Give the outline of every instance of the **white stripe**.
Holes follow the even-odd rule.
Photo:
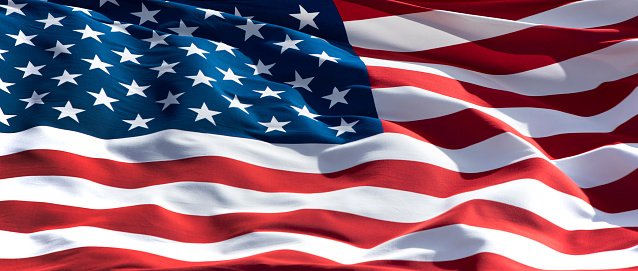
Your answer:
[[[367,162],[385,160],[403,160],[427,163],[450,170],[466,173],[482,172],[500,168],[513,163],[531,158],[549,159],[527,142],[511,133],[503,133],[463,149],[453,150],[447,149],[400,134],[384,133],[346,144],[271,144],[256,140],[176,130],[167,130],[152,134],[130,138],[105,140],[92,137],[81,133],[49,127],[36,127],[25,131],[11,134],[0,134],[0,154],[5,155],[27,150],[44,149],[58,150],[94,158],[101,158],[132,163],[174,160],[193,157],[208,156],[220,156],[267,168],[306,173],[329,173],[344,170]],[[581,155],[551,161],[576,182],[594,186],[612,182],[634,170],[638,164],[638,144],[618,144],[601,148]],[[622,163],[616,163],[612,168],[608,166],[613,157],[622,157]]]
[[[591,28],[614,24],[622,22],[638,16],[638,0],[584,0],[565,5],[537,14],[518,20],[520,22],[524,22],[570,28]]]
[[[602,49],[554,64],[514,74],[502,75],[487,74],[456,67],[438,64],[415,63],[367,58],[361,58],[367,66],[380,66],[429,73],[489,88],[530,96],[541,96],[582,92],[593,89],[604,82],[617,80],[638,73],[638,54],[633,53],[638,51],[638,39],[633,39],[620,42]]]
[[[472,15],[440,10],[430,11],[403,15],[382,17],[362,20],[344,22],[349,41],[353,46],[368,49],[402,52],[409,52],[426,50],[453,45],[499,36],[534,26],[534,24],[524,23],[495,18]]]
[[[583,117],[549,109],[524,107],[516,108],[497,108],[483,107],[464,101],[415,87],[400,87],[373,89],[373,95],[379,118],[391,121],[412,121],[439,117],[458,112],[465,109],[472,108],[492,116],[504,122],[525,136],[537,138],[570,133],[609,133],[638,114],[638,87],[620,103],[609,110],[595,116]]]
[[[13,245],[9,246],[0,246],[0,258],[27,258],[80,247],[110,247],[141,251],[183,261],[195,262],[232,260],[277,250],[292,250],[319,256],[343,264],[353,264],[371,261],[388,260],[400,260],[430,262],[452,261],[480,253],[494,253],[535,268],[544,269],[576,270],[581,269],[611,269],[638,266],[638,248],[632,247],[627,249],[580,255],[573,255],[561,253],[533,240],[507,232],[457,224],[409,234],[389,241],[370,249],[363,249],[340,242],[307,235],[277,232],[254,232],[221,242],[197,244],[177,242],[151,236],[127,233],[89,227],[81,227],[51,230],[26,234],[0,231],[0,243]]]
[[[403,223],[416,223],[428,220],[440,215],[461,204],[472,200],[481,199],[507,204],[527,210],[566,230],[588,230],[621,227],[638,227],[638,210],[611,214],[597,210],[579,198],[559,192],[538,181],[529,179],[516,180],[445,198],[439,198],[417,193],[377,187],[356,187],[321,193],[268,193],[211,183],[189,182],[180,182],[135,189],[125,189],[110,187],[79,178],[56,176],[37,176],[6,179],[0,182],[0,201],[25,201],[40,202],[94,209],[107,209],[149,204],[153,204],[177,213],[189,215],[208,216],[235,213],[279,213],[305,209],[338,211],[381,220]]]

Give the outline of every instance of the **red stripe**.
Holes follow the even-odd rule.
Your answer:
[[[0,230],[29,233],[38,231],[79,226],[92,226],[117,231],[148,235],[188,243],[209,243],[222,241],[253,232],[271,231],[304,234],[335,240],[363,248],[371,248],[388,241],[412,233],[450,225],[461,224],[509,232],[534,240],[562,253],[577,255],[630,248],[638,242],[638,228],[619,228],[571,231],[565,230],[527,210],[505,204],[484,200],[473,200],[459,205],[439,216],[420,223],[400,223],[378,220],[340,212],[320,210],[302,210],[284,213],[264,214],[245,213],[229,214],[208,217],[177,214],[159,207],[150,205],[101,210],[95,210],[41,203],[9,201],[0,203],[3,213],[0,219]]]
[[[454,98],[466,101],[482,107],[502,108],[513,107],[531,107],[551,109],[580,116],[593,116],[604,112],[614,107],[629,95],[638,85],[638,74],[614,81],[603,83],[594,89],[577,93],[531,97],[500,90],[496,90],[428,73],[376,66],[367,66],[372,88],[385,88],[403,86],[413,86]],[[410,77],[409,81],[401,79]]]
[[[449,65],[488,74],[513,74],[557,63],[575,57],[608,47],[622,41],[638,37],[638,28],[634,27],[638,24],[638,17],[615,25],[601,27],[597,29],[577,29],[542,26],[534,27],[496,37],[423,51],[413,52],[395,52],[360,48],[354,47],[355,51],[359,56],[399,61],[440,64]]]
[[[398,0],[379,1],[358,0],[333,0],[339,11],[344,21],[360,20],[385,16],[406,14],[427,11],[436,9],[483,16],[513,20],[517,20],[558,7],[562,5],[579,1],[569,0],[501,0],[497,1],[475,0]]]
[[[0,179],[25,176],[66,176],[82,178],[112,187],[127,188],[138,188],[181,181],[210,182],[265,192],[319,193],[360,186],[373,186],[408,191],[440,197],[447,197],[518,179],[530,178],[539,180],[554,189],[586,200],[585,195],[564,173],[543,159],[529,159],[497,169],[480,173],[460,173],[421,162],[390,160],[384,160],[365,163],[339,172],[326,174],[296,173],[265,168],[222,157],[201,157],[172,161],[154,162],[133,164],[103,159],[89,158],[60,151],[44,150],[34,150],[0,157]],[[413,180],[424,180],[417,183]]]

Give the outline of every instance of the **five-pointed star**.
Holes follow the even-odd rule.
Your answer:
[[[167,63],[164,59],[162,63],[160,66],[150,68],[150,69],[158,71],[158,78],[164,74],[165,73],[176,73],[173,68],[178,64],[181,62],[170,63],[172,64]]]
[[[127,88],[128,92],[127,91],[127,96],[133,95],[136,94],[141,96],[146,97],[145,93],[143,91],[149,87],[150,87],[150,85],[146,86],[139,86],[136,82],[134,79],[130,85],[126,84],[120,82],[121,85]]]
[[[156,14],[160,12],[160,10],[156,10],[150,11],[146,8],[144,4],[142,2],[142,11],[138,12],[135,12],[131,13],[131,14],[140,18],[139,26],[140,24],[141,26],[144,22],[148,21],[152,22],[157,23],[156,19],[154,17]]]
[[[4,90],[6,93],[10,93],[8,87],[15,85],[15,83],[11,83],[2,81],[2,78],[0,78],[0,89]]]
[[[255,36],[263,39],[263,38],[262,34],[258,30],[266,24],[257,24],[253,23],[251,19],[247,19],[247,24],[245,25],[237,25],[235,26],[245,31],[245,41],[249,39],[250,37]]]
[[[181,49],[187,50],[187,56],[189,56],[193,54],[195,54],[199,55],[205,59],[206,59],[206,56],[203,54],[208,54],[209,52],[199,48],[193,43],[190,43],[192,44],[188,47],[178,47]]]
[[[115,21],[111,24],[107,24],[110,28],[111,26],[111,32],[118,32],[123,33],[127,35],[131,35],[130,34],[126,29],[128,27],[132,25],[130,24],[122,23],[118,21]]]
[[[15,83],[4,82],[0,77],[0,89],[4,90],[5,92],[10,93],[10,90],[9,92],[8,87],[14,85]]]
[[[96,98],[94,105],[95,106],[102,104],[109,108],[110,110],[114,111],[114,110],[111,104],[112,102],[116,102],[120,100],[118,100],[107,96],[103,88],[102,88],[99,93],[87,92]]]
[[[112,51],[120,56],[121,56],[120,64],[121,63],[128,61],[138,64],[140,64],[137,58],[141,57],[143,55],[132,54],[125,46],[124,51],[120,52],[113,50]]]
[[[94,39],[101,43],[101,41],[98,36],[100,35],[104,35],[104,33],[92,30],[87,24],[85,27],[85,29],[81,30],[83,29],[73,30],[80,33],[82,33],[82,35],[81,39],[89,38],[89,37]]]
[[[62,75],[60,76],[54,77],[51,79],[59,80],[58,86],[62,85],[62,84],[67,82],[72,83],[76,85],[78,85],[76,81],[75,80],[76,77],[81,76],[81,74],[70,74],[66,71],[68,70],[64,70]]]
[[[265,74],[272,75],[270,71],[268,70],[271,68],[275,65],[274,63],[269,65],[265,65],[260,61],[262,60],[258,60],[258,62],[256,65],[252,64],[245,64],[248,66],[254,69],[255,69],[254,74],[252,75]]]
[[[58,118],[59,119],[66,117],[72,118],[74,120],[79,123],[79,121],[77,117],[77,114],[85,111],[86,110],[75,108],[73,108],[69,100],[66,104],[64,107],[52,107],[56,110],[60,111],[60,114]]]
[[[209,41],[217,45],[216,50],[217,51],[226,51],[234,56],[235,56],[235,54],[232,50],[237,48],[230,46],[222,42],[218,42],[210,40],[212,41]]]
[[[181,36],[186,36],[190,37],[194,36],[191,34],[200,27],[194,26],[196,27],[187,27],[183,21],[181,19],[180,22],[179,27],[175,28],[167,28],[170,30],[174,32],[178,35]]]
[[[304,116],[316,121],[317,121],[315,118],[321,115],[311,113],[305,104],[303,108],[299,108],[294,106],[291,106],[294,110],[298,112],[298,116]]]
[[[110,2],[118,6],[119,6],[119,3],[115,0],[100,0],[100,7],[106,3],[106,2]]]
[[[24,72],[23,78],[25,78],[30,75],[43,75],[38,71],[41,69],[46,65],[35,66],[29,61],[26,67],[15,67],[15,68]]]
[[[290,123],[290,121],[282,122],[280,122],[273,116],[270,122],[257,122],[260,124],[266,127],[267,127],[266,133],[273,131],[277,131],[286,132],[283,127],[284,126]]]
[[[128,129],[129,131],[135,128],[139,127],[148,129],[148,127],[146,123],[154,119],[155,118],[144,119],[139,115],[141,114],[137,114],[136,118],[133,120],[123,120],[123,121],[128,123],[131,124],[130,128]]]
[[[43,23],[45,24],[44,29],[48,28],[50,26],[55,25],[60,26],[64,26],[59,22],[67,16],[57,17],[57,18],[52,16],[49,12],[48,14],[48,17],[45,19],[37,20],[35,21]]]
[[[8,126],[10,126],[8,120],[9,119],[17,115],[5,115],[1,108],[0,109],[0,122]]]
[[[42,100],[43,97],[49,94],[49,92],[41,94],[39,94],[35,91],[33,91],[33,93],[31,97],[30,98],[20,99],[22,101],[27,102],[27,104],[25,108],[26,109],[34,105],[35,104],[44,104],[44,102]]]
[[[89,70],[97,69],[101,69],[102,70],[108,74],[110,74],[108,70],[107,69],[108,67],[112,67],[112,65],[101,61],[99,57],[96,55],[95,54],[94,59],[81,59],[87,62],[91,63]]]
[[[335,87],[332,94],[324,96],[322,98],[330,100],[330,104],[329,108],[333,107],[335,104],[339,103],[348,104],[346,100],[345,101],[345,96],[349,91],[351,89],[346,89],[342,91],[340,91]]]
[[[191,76],[184,76],[190,79],[193,79],[194,81],[192,86],[198,85],[198,84],[202,83],[207,85],[211,87],[213,87],[210,81],[216,81],[216,80],[210,77],[204,75],[201,70],[199,70],[197,75]]]
[[[205,18],[203,19],[207,19],[211,16],[214,15],[220,18],[224,19],[221,13],[221,12],[214,10],[201,8],[197,8],[198,10],[206,12],[205,13]]]
[[[300,21],[300,23],[299,30],[300,30],[307,25],[309,25],[317,29],[319,29],[315,23],[314,21],[315,17],[319,14],[319,12],[315,12],[309,13],[300,5],[299,4],[300,12],[301,13],[294,14],[290,14],[290,16],[292,16]]]
[[[191,110],[197,113],[197,115],[195,121],[199,121],[200,120],[205,119],[212,123],[212,124],[216,126],[216,124],[213,118],[213,116],[222,113],[217,111],[209,110],[206,104],[204,102],[201,108],[188,108]]]
[[[327,55],[325,51],[324,51],[320,54],[309,54],[312,56],[318,57],[319,61],[319,66],[320,66],[327,60],[335,63],[339,63],[336,61],[340,59],[341,58],[332,57],[328,55]]]
[[[8,52],[8,50],[4,50],[0,49],[0,59],[5,60],[3,56],[2,57],[2,53],[4,53]]]
[[[6,5],[0,5],[0,7],[2,7],[6,9],[6,14],[7,16],[13,13],[16,13],[25,16],[25,14],[21,11],[21,7],[22,8],[28,4],[15,4],[12,0],[8,0],[8,4]]]
[[[220,72],[224,74],[223,80],[227,80],[234,81],[239,84],[242,85],[244,84],[240,82],[240,79],[245,78],[247,77],[235,75],[233,71],[229,67],[227,71],[223,71],[222,69],[218,68],[217,68]]]
[[[58,41],[56,41],[56,46],[45,50],[54,52],[53,58],[57,57],[60,53],[73,54],[67,49],[69,48],[75,45],[76,44],[71,44],[65,45],[61,43]]]
[[[248,107],[252,106],[252,104],[244,104],[239,101],[237,95],[235,95],[233,99],[231,99],[228,97],[224,95],[221,96],[223,97],[230,102],[229,108],[237,108],[241,110],[247,114],[249,114],[249,112],[245,109]]]
[[[150,43],[150,48],[148,49],[152,49],[155,46],[159,44],[168,45],[168,44],[165,40],[165,38],[169,36],[171,34],[160,35],[154,30],[153,29],[152,37],[147,39],[143,39],[143,41],[151,42]]]
[[[336,137],[337,135],[337,137],[346,132],[356,133],[356,132],[352,127],[358,123],[360,121],[358,120],[351,123],[347,123],[343,118],[341,118],[341,122],[339,126],[331,127],[327,127],[330,129],[336,130],[337,132]]]
[[[174,104],[180,104],[177,100],[180,96],[184,94],[184,92],[174,95],[169,91],[166,99],[160,100],[155,102],[164,104],[162,110],[162,111],[166,109],[169,105]]]
[[[284,82],[287,84],[292,85],[293,88],[297,88],[298,87],[303,88],[311,92],[313,91],[309,88],[309,84],[314,78],[315,77],[301,78],[301,77],[296,70],[295,72],[295,80],[290,82]]]
[[[83,8],[78,7],[74,7],[73,6],[72,11],[78,11],[84,13],[88,16],[92,17],[92,14],[91,16],[90,10]]]
[[[16,41],[15,46],[17,46],[21,44],[27,44],[33,46],[35,46],[33,42],[30,40],[37,36],[38,35],[34,35],[26,36],[20,29],[19,32],[17,35],[7,34],[9,36],[15,39]]]
[[[242,17],[247,19],[251,19],[255,16],[242,16],[237,7],[235,7],[234,14],[235,16]]]
[[[261,94],[260,98],[263,98],[269,96],[275,97],[279,99],[281,99],[278,94],[286,91],[274,91],[272,90],[268,87],[266,87],[266,89],[262,91],[258,90],[253,90],[253,91]]]
[[[304,40],[292,40],[287,34],[284,42],[278,42],[274,43],[274,44],[282,47],[280,53],[282,54],[288,49],[300,50],[299,49],[296,45],[298,43]]]

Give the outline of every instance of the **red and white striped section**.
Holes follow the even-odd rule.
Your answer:
[[[638,32],[638,0],[581,1],[563,0],[445,1],[401,1],[336,0],[353,46],[368,67],[375,102],[385,133],[347,144],[271,144],[255,140],[174,130],[125,139],[99,139],[81,133],[40,126],[18,133],[0,135],[0,244],[13,244],[0,247],[0,270],[61,270],[114,269],[271,270],[629,270],[638,266],[638,133]]]

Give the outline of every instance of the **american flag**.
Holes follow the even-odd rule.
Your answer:
[[[222,0],[218,1],[98,0],[0,0],[0,270],[383,270],[628,270],[638,265],[638,89],[638,0],[512,0],[490,1],[388,0]]]

